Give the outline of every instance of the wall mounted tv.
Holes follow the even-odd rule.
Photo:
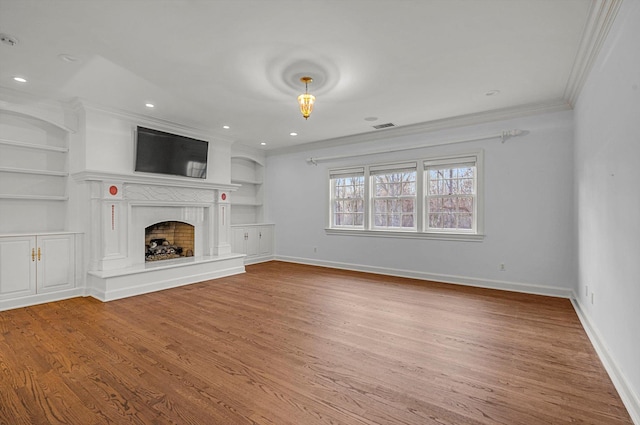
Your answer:
[[[205,179],[207,172],[208,142],[138,126],[136,132],[135,171],[153,173],[173,175]]]

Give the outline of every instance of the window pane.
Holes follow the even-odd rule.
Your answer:
[[[429,198],[428,204],[429,206],[429,211],[432,212],[441,212],[443,208],[442,205],[442,198]]]
[[[436,180],[430,179],[429,181],[428,194],[432,195],[433,194],[438,194],[438,183]]]
[[[458,199],[458,210],[462,212],[468,213],[472,213],[473,211],[473,198],[471,197],[461,197],[459,198]]]
[[[403,184],[402,189],[402,195],[414,195],[416,192],[416,186],[415,182],[408,182]]]
[[[451,211],[456,209],[456,205],[453,199],[454,198],[444,198],[443,201],[443,211]]]
[[[437,213],[431,213],[433,214],[429,214],[429,227],[432,228],[442,228],[442,218],[441,214]]]
[[[406,213],[407,212],[411,212],[411,214],[414,210],[414,205],[415,203],[413,199],[403,199],[402,202],[402,211]]]
[[[376,196],[387,196],[389,191],[386,183],[376,183],[375,188],[375,192]]]
[[[332,203],[332,226],[352,226],[357,225],[356,213],[362,213],[364,209],[363,197],[364,193],[364,175],[360,176],[351,176],[336,178],[332,179],[332,191],[331,196],[334,201]],[[358,225],[362,227],[362,222]]]
[[[416,194],[416,182],[417,172],[407,170],[377,174],[370,180],[374,185],[372,205],[373,211],[373,226],[380,228],[415,228],[415,218],[413,214],[415,210]]]
[[[458,218],[458,228],[465,229],[472,229],[472,215],[470,214],[460,214]]]
[[[442,221],[443,219],[442,226],[444,228],[456,228],[456,215],[452,213],[446,213],[442,215]]]
[[[457,180],[451,180],[451,179],[445,181],[446,185],[446,191],[445,189],[446,194],[450,195],[458,193],[457,192]]]
[[[466,178],[461,180],[460,179],[459,193],[462,194],[473,194],[473,179],[470,179]]]

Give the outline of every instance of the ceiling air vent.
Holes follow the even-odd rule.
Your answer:
[[[394,127],[396,125],[392,123],[386,123],[384,124],[374,125],[373,128],[377,129],[381,129],[390,127]]]

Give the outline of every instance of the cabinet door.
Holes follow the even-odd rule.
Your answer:
[[[248,236],[247,240],[246,251],[247,256],[257,256],[259,249],[259,229],[255,227],[248,227],[244,230],[246,230]]]
[[[231,241],[232,248],[232,252],[242,254],[246,254],[246,232],[245,234],[246,229],[242,227],[231,227],[232,236]]]
[[[5,238],[0,238],[0,299],[14,298],[34,294],[36,291],[36,250],[35,237],[9,237]]]
[[[259,255],[271,255],[273,250],[272,245],[273,241],[272,230],[272,226],[264,226],[259,228]]]
[[[41,293],[71,288],[75,287],[75,242],[74,235],[47,235],[37,237],[37,292]]]

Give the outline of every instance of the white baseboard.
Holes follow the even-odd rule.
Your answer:
[[[84,287],[78,287],[60,291],[40,294],[35,294],[14,299],[0,300],[0,311],[8,310],[12,309],[25,307],[68,299],[85,295],[85,291]]]
[[[275,259],[274,255],[263,255],[265,256],[251,257],[245,257],[244,264],[247,265],[255,264],[274,260]]]
[[[423,280],[485,288],[490,289],[494,289],[564,298],[571,298],[573,293],[572,288],[560,288],[528,283],[514,282],[498,280],[484,279],[463,276],[429,273],[418,271],[406,270],[337,262],[287,256],[276,256],[275,260],[287,262],[320,266],[332,268],[364,272]]]
[[[612,381],[632,420],[636,425],[640,425],[640,397],[634,392],[610,354],[606,345],[598,330],[592,323],[582,306],[577,296],[574,294],[571,299],[572,303],[580,321],[605,368]]]

